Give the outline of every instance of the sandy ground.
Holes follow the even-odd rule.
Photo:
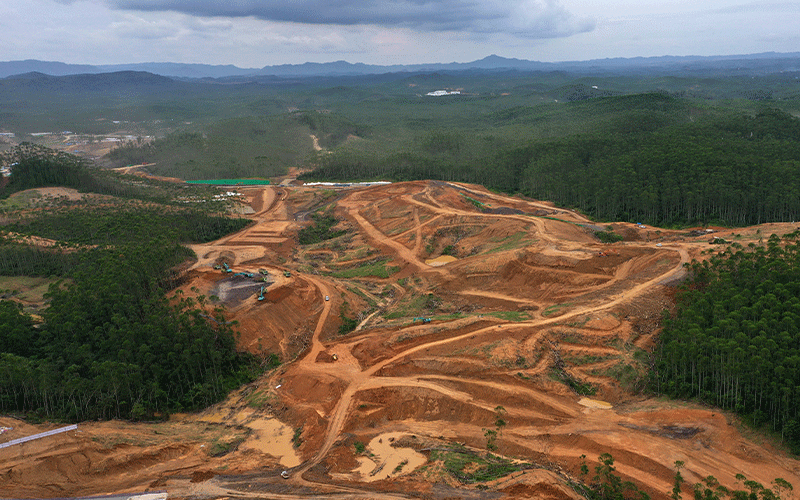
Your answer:
[[[675,282],[684,275],[683,265],[710,248],[709,237],[620,223],[611,224],[627,240],[608,246],[596,241],[583,216],[542,202],[498,195],[476,186],[439,182],[413,182],[335,192],[292,186],[244,188],[254,224],[219,241],[192,247],[199,259],[188,271],[187,294],[215,295],[240,330],[239,346],[256,354],[279,353],[284,364],[201,414],[176,416],[160,424],[84,423],[77,432],[0,453],[0,497],[46,497],[164,489],[174,498],[426,498],[576,498],[566,481],[577,476],[583,454],[592,468],[600,453],[612,453],[619,473],[657,498],[668,498],[677,459],[685,462],[684,476],[691,484],[710,474],[732,488],[738,472],[767,485],[778,476],[800,486],[800,464],[767,439],[745,432],[732,415],[688,403],[645,398],[621,374],[628,365],[635,371],[655,342],[661,310],[670,307]],[[500,407],[506,424],[496,440],[497,454],[535,466],[485,484],[487,491],[459,482],[431,465],[429,449],[459,442],[471,450],[486,450],[485,430],[494,427]],[[309,222],[309,212],[331,203],[347,236],[329,242],[299,247],[295,232]],[[789,223],[715,232],[714,236],[747,243],[795,230]],[[596,396],[583,398],[553,376],[554,365],[598,388]],[[0,425],[14,428],[0,435],[0,443],[49,428],[3,417]],[[345,279],[345,272],[378,265],[392,269],[389,278],[360,273]],[[359,329],[347,335],[339,335],[340,315],[358,316]],[[213,268],[223,262],[255,277],[237,277]],[[266,275],[265,300],[256,300]],[[414,320],[417,316],[431,317],[429,324]],[[354,442],[364,443],[365,452],[357,452]]]

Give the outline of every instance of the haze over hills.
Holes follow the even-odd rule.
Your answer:
[[[59,76],[127,71],[145,71],[159,75],[180,78],[224,78],[248,76],[275,76],[292,77],[315,76],[340,76],[411,72],[481,70],[488,71],[508,70],[531,71],[565,71],[592,74],[626,73],[637,74],[649,73],[732,74],[766,74],[780,72],[800,71],[800,52],[788,53],[768,53],[727,56],[670,56],[603,59],[549,63],[490,55],[482,59],[465,63],[431,63],[408,65],[373,65],[343,61],[324,63],[285,64],[258,68],[242,68],[232,65],[215,65],[162,62],[107,65],[87,65],[48,61],[28,60],[0,62],[0,78],[32,72],[37,72],[53,76]]]

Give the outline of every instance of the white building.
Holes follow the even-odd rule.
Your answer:
[[[425,95],[428,96],[436,96],[455,95],[460,94],[460,91],[456,90],[454,91],[442,90],[438,90],[436,91],[430,92]]]

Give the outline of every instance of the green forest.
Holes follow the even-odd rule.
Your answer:
[[[158,78],[126,83],[138,91],[115,91],[102,106],[83,92],[82,80],[60,90],[70,98],[68,107],[52,91],[61,81],[30,82],[6,83],[0,90],[8,103],[3,123],[33,130],[51,126],[105,134],[113,129],[109,116],[121,119],[127,129],[154,136],[116,149],[101,161],[108,166],[148,163],[151,173],[188,179],[279,176],[292,167],[314,169],[301,179],[342,181],[435,179],[481,184],[495,190],[549,200],[602,221],[626,220],[675,227],[704,224],[737,225],[800,220],[800,85],[794,75],[731,77],[664,76],[648,77],[505,72],[500,74],[423,74],[386,77],[204,85]],[[68,155],[55,155],[27,146],[4,155],[3,163],[18,163],[0,198],[30,187],[60,185],[106,196],[40,211],[1,209],[6,217],[0,247],[0,274],[54,277],[49,307],[40,324],[4,300],[1,321],[20,341],[2,345],[0,411],[35,412],[72,419],[143,415],[203,406],[249,375],[253,362],[233,350],[233,331],[208,304],[167,297],[176,282],[175,266],[193,257],[183,243],[212,240],[242,227],[244,221],[223,217],[224,203],[212,201],[209,189],[120,176]],[[745,249],[733,247],[705,264],[693,264],[691,284],[679,296],[678,313],[667,323],[652,379],[652,390],[677,397],[695,398],[740,412],[757,425],[768,425],[800,450],[798,355],[792,348],[796,328],[795,242],[791,238]],[[331,237],[331,218],[321,212],[300,236],[306,242]],[[55,335],[68,337],[69,325],[88,324],[87,332],[56,349],[47,349]],[[58,241],[53,248],[29,246],[23,235],[35,235]],[[462,94],[430,99],[424,93],[442,88],[463,88]],[[214,339],[220,357],[194,343],[193,339]],[[152,357],[156,351],[174,360],[161,366]],[[176,358],[182,360],[179,373],[168,370]],[[138,381],[133,385],[106,382],[123,378]]]
[[[780,435],[795,453],[800,453],[800,231],[781,237],[772,234],[762,246],[754,243],[744,247],[736,243],[709,260],[690,264],[691,279],[677,295],[678,308],[675,316],[665,320],[660,344],[655,353],[655,363],[649,386],[656,392],[679,398],[694,398],[719,407],[736,411],[756,427],[766,426]]]
[[[764,108],[753,116],[741,113],[704,111],[686,100],[659,93],[605,98],[564,104],[571,112],[585,116],[580,133],[560,137],[524,140],[460,130],[438,130],[422,133],[400,151],[385,154],[345,147],[318,159],[318,168],[303,178],[318,180],[383,179],[395,180],[434,179],[475,183],[509,193],[518,193],[577,209],[597,219],[637,221],[660,226],[700,224],[744,225],[800,219],[800,177],[793,175],[800,167],[800,120],[778,109]],[[514,121],[532,119],[533,110],[519,109],[513,117]],[[587,131],[592,116],[600,127]],[[509,120],[507,110],[501,120]]]
[[[222,398],[227,392],[252,379],[260,368],[256,360],[235,350],[235,332],[205,296],[192,299],[167,294],[180,282],[175,268],[195,256],[183,243],[210,241],[243,227],[248,221],[220,216],[212,203],[196,203],[194,208],[174,198],[195,199],[203,194],[203,188],[143,184],[141,178],[108,175],[66,155],[38,154],[20,157],[11,181],[1,194],[6,197],[16,190],[49,185],[71,186],[77,189],[121,193],[128,197],[103,197],[92,202],[65,204],[45,210],[26,210],[8,215],[16,221],[0,228],[0,275],[45,276],[53,279],[39,324],[14,301],[0,300],[0,411],[75,421],[99,418],[150,418],[176,411],[202,408]],[[172,205],[134,197],[138,189],[166,196],[171,189]],[[51,248],[26,244],[28,234],[57,241]],[[204,200],[210,201],[214,191],[206,190]]]
[[[140,76],[142,82],[123,81],[134,89],[122,96],[112,92],[106,107],[95,108],[80,89],[80,79],[61,83],[80,109],[62,105],[60,123],[68,119],[86,131],[109,126],[108,113],[117,114],[140,137],[113,150],[102,162],[114,167],[145,163],[153,174],[190,180],[214,178],[281,176],[293,167],[311,169],[302,179],[339,181],[436,179],[480,184],[496,190],[550,200],[600,220],[628,220],[662,226],[682,226],[702,224],[743,225],[800,219],[798,166],[800,137],[800,82],[791,74],[736,76],[682,74],[677,76],[583,75],[558,72],[467,72],[249,82],[209,85]],[[8,124],[33,127],[32,120],[52,114],[56,101],[42,93],[60,80],[37,82],[42,88],[7,83],[0,90],[9,96]],[[441,88],[463,88],[461,95],[428,98],[424,93]],[[22,97],[34,99],[40,108],[31,112],[16,105]],[[121,85],[108,76],[97,85]]]

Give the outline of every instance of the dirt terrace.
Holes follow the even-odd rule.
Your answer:
[[[663,308],[670,308],[674,284],[685,274],[682,265],[711,247],[706,236],[619,223],[610,226],[627,241],[606,246],[591,235],[598,227],[576,213],[541,202],[494,194],[478,186],[439,182],[414,182],[375,187],[337,190],[286,186],[242,189],[252,209],[252,226],[222,240],[193,247],[199,259],[189,270],[186,294],[200,293],[226,306],[228,319],[238,321],[240,347],[262,356],[278,352],[285,363],[214,407],[195,415],[180,415],[160,424],[85,423],[80,431],[0,452],[0,489],[7,497],[46,497],[164,489],[178,498],[482,498],[577,498],[568,481],[578,477],[582,454],[592,468],[600,453],[612,453],[619,473],[659,499],[671,489],[675,460],[685,461],[684,476],[691,484],[710,474],[732,488],[738,472],[767,485],[778,476],[800,486],[800,464],[764,439],[748,439],[733,416],[687,403],[647,399],[638,395]],[[470,456],[485,456],[487,449],[520,465],[515,471],[475,485],[446,472],[443,457],[457,448]],[[295,232],[310,222],[309,214],[322,207],[334,210],[345,236],[300,248]],[[718,232],[714,235],[746,242],[795,229],[787,224]],[[47,428],[0,417],[0,425],[15,428],[0,436],[2,442]],[[564,383],[564,377],[596,387],[596,395],[584,398]],[[236,276],[213,267],[222,263],[256,276]],[[343,318],[356,318],[356,331],[340,335]]]

